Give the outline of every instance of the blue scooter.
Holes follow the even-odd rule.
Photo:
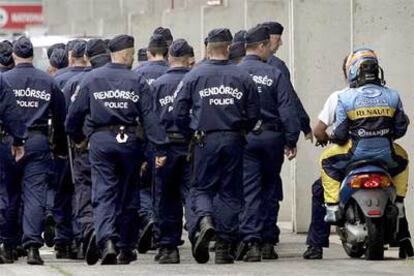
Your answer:
[[[386,167],[380,163],[367,160],[351,163],[347,170],[346,176],[341,185],[339,210],[341,219],[337,225],[337,230],[347,255],[353,258],[359,258],[364,255],[367,260],[382,260],[384,257],[384,246],[388,244],[394,244],[398,230],[398,209],[395,204],[396,196],[396,191]]]

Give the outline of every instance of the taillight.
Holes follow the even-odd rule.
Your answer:
[[[391,186],[392,183],[389,177],[385,175],[381,174],[360,174],[362,175],[357,175],[353,177],[349,184],[350,187],[354,189],[365,188],[365,189],[382,188]]]

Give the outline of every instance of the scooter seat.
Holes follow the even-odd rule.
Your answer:
[[[377,160],[360,160],[353,162],[348,165],[346,170],[346,174],[348,174],[352,171],[362,167],[369,166],[375,166],[385,171],[388,171],[388,167],[387,166],[384,162]]]

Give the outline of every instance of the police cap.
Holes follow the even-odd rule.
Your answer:
[[[259,42],[266,40],[268,40],[270,37],[269,28],[266,27],[262,25],[258,25],[258,26],[252,28],[247,31],[245,35],[245,39],[247,44],[249,44]]]
[[[209,32],[208,35],[208,43],[223,42],[231,42],[233,38],[231,33],[229,29],[225,28],[217,28],[219,29],[214,29]]]
[[[66,47],[67,46],[63,43],[58,43],[54,44],[48,48],[47,53],[48,58],[49,60],[54,50],[59,48],[60,49],[65,49]]]
[[[73,50],[74,43],[75,44],[78,40],[79,39],[76,39],[68,41],[66,45],[66,49],[68,52]]]
[[[14,62],[12,57],[13,47],[10,41],[5,40],[0,43],[0,64],[7,66],[11,65]]]
[[[108,44],[110,52],[117,52],[126,49],[135,47],[134,46],[134,39],[132,36],[126,35],[119,35],[110,40],[109,45]]]
[[[71,53],[72,57],[79,58],[83,57],[85,55],[86,45],[87,47],[87,42],[84,40],[78,40],[74,42],[72,47],[72,51]]]
[[[24,36],[20,36],[14,43],[13,51],[18,57],[23,58],[28,58],[33,57],[33,46],[29,38],[28,38]]]
[[[169,49],[169,54],[174,57],[180,57],[188,55],[191,56],[191,54],[193,51],[192,47],[191,47],[185,39],[178,39],[174,41],[173,42]]]
[[[159,34],[155,34],[151,36],[150,41],[148,47],[149,48],[166,48],[168,47],[167,43],[165,39],[162,35]]]
[[[108,48],[103,39],[91,39],[87,42],[86,47],[85,55],[90,58],[97,55],[104,54],[108,52]]]
[[[68,66],[68,58],[67,53],[65,49],[58,48],[54,50],[53,51],[50,58],[50,64],[54,67],[58,69],[64,68]]]
[[[168,28],[159,27],[154,30],[153,34],[159,34],[163,36],[166,41],[173,41],[173,37],[169,28]]]
[[[235,33],[235,34],[232,42],[235,43],[244,43],[246,42],[245,37],[246,32],[245,30],[241,30]]]
[[[282,35],[284,28],[280,23],[272,21],[273,22],[267,22],[260,24],[262,25],[268,28],[269,28],[269,33],[272,35]]]
[[[238,43],[233,43],[231,46],[230,44],[229,57],[230,60],[241,57],[244,57],[246,54],[245,44],[240,42],[236,42]]]

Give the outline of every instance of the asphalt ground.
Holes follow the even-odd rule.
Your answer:
[[[306,236],[292,233],[287,224],[282,224],[281,242],[277,247],[277,251],[280,257],[278,260],[264,261],[257,263],[249,263],[239,262],[229,265],[214,265],[214,253],[210,253],[210,261],[206,264],[197,264],[191,255],[190,245],[188,241],[180,248],[181,263],[176,265],[161,265],[153,261],[156,252],[150,252],[146,254],[140,254],[137,261],[127,265],[105,266],[100,265],[88,266],[84,261],[64,260],[56,260],[52,248],[42,248],[41,255],[45,262],[45,266],[28,266],[24,257],[13,264],[0,264],[0,276],[68,276],[73,275],[86,276],[90,275],[97,276],[128,275],[216,275],[287,275],[291,276],[298,275],[350,275],[354,276],[361,275],[414,275],[414,260],[398,260],[398,249],[391,249],[386,251],[384,261],[367,261],[363,259],[350,259],[343,250],[337,236],[332,236],[330,248],[324,250],[324,260],[303,260],[302,254],[306,248],[305,242]]]

